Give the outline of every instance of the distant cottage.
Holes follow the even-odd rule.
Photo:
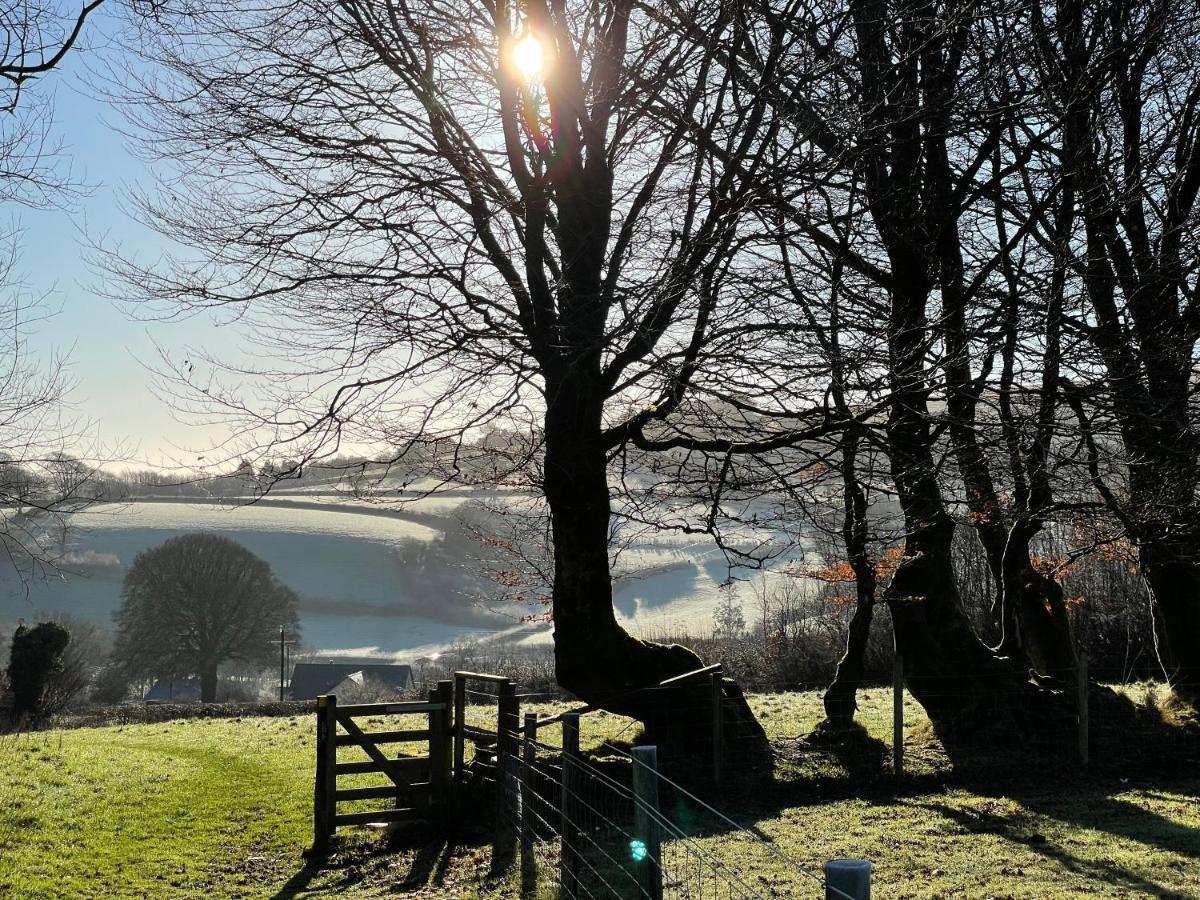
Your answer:
[[[298,663],[294,666],[291,682],[291,698],[299,700],[313,699],[323,694],[338,694],[338,687],[348,681],[359,686],[367,682],[401,692],[413,686],[411,666],[383,663],[335,662],[325,663]]]
[[[182,679],[160,679],[146,692],[143,699],[147,702],[196,702],[200,700],[200,682],[198,678],[184,678]]]

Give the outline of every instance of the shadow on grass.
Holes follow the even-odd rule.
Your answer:
[[[1160,850],[1200,860],[1200,829],[1182,825],[1129,800],[1103,793],[1076,792],[1067,800],[1060,794],[1028,794],[1021,792],[1009,792],[1006,796],[1016,800],[1035,813],[1080,828],[1097,830],[1113,836],[1135,841]]]
[[[828,727],[824,722],[806,736],[798,740],[794,746],[802,747],[812,753],[823,754],[834,762],[848,780],[859,783],[875,781],[889,774],[891,751],[883,741],[870,735],[861,724],[856,722],[845,728]]]
[[[1034,828],[1029,816],[1020,814],[1008,816],[973,809],[957,808],[936,800],[912,804],[952,821],[969,833],[987,833],[1019,845],[1059,864],[1067,871],[1099,882],[1114,884],[1146,896],[1178,898],[1182,896],[1177,889],[1167,887],[1108,859],[1084,859],[1070,852]],[[1074,802],[1040,796],[1014,796],[1006,792],[1005,797],[1018,800],[1029,812],[1062,822],[1103,831],[1194,858],[1200,852],[1200,830],[1186,828],[1136,806],[1111,797],[1077,797]],[[1098,807],[1107,811],[1096,818],[1082,813]]]
[[[718,836],[744,829],[769,842],[759,823],[777,817],[788,808],[820,806],[848,799],[908,807],[958,825],[969,842],[971,834],[989,833],[1040,855],[1069,873],[1145,896],[1181,896],[1144,865],[1125,865],[1118,855],[1078,853],[1036,831],[1039,820],[1048,832],[1051,820],[1071,829],[1098,831],[1191,860],[1200,860],[1200,832],[1113,794],[1125,789],[1110,776],[1129,771],[1177,776],[1189,772],[1188,761],[1196,755],[1196,731],[1170,722],[1152,705],[1140,706],[1110,692],[1098,692],[1093,707],[1093,772],[1080,778],[1072,741],[1051,757],[1017,743],[998,747],[978,743],[967,753],[947,754],[932,731],[911,735],[905,751],[911,774],[900,781],[893,779],[890,748],[859,726],[835,732],[820,729],[806,736],[775,742],[776,771],[742,774],[732,751],[721,787],[711,783],[711,757],[695,751],[690,766],[675,760],[662,770],[665,778],[678,780],[685,792],[660,784],[662,811],[691,837]],[[476,819],[474,833],[447,838],[413,829],[391,833],[386,840],[335,842],[333,853],[306,865],[276,894],[277,899],[338,894],[356,885],[398,893],[454,884],[452,864],[494,886],[510,869],[512,847],[502,858],[488,848],[495,836],[490,805]],[[630,774],[625,752],[631,744],[622,740],[585,757],[587,769],[616,786],[606,805],[594,804],[605,815],[624,814]],[[1021,811],[1003,816],[940,796],[949,785],[982,797],[1004,797],[1020,803]],[[552,818],[560,803],[556,778],[545,783],[544,813]],[[737,824],[705,810],[689,793],[710,804]],[[615,837],[604,849],[615,855],[628,847]],[[553,770],[556,759],[543,759]]]
[[[1102,853],[1088,859],[1038,833],[1033,823],[1055,821],[1068,830],[1092,830],[1191,860],[1200,860],[1200,830],[1116,795],[1127,788],[1113,776],[1136,772],[1139,778],[1177,779],[1194,775],[1199,734],[1195,728],[1151,704],[1139,705],[1116,693],[1098,688],[1093,698],[1092,771],[1079,769],[1075,737],[1049,755],[1043,746],[1015,740],[999,746],[961,744],[948,754],[930,728],[905,745],[915,773],[898,781],[892,776],[890,748],[860,727],[835,732],[819,729],[807,736],[775,742],[777,765],[773,777],[716,790],[711,787],[695,792],[749,831],[769,841],[757,823],[778,817],[784,810],[856,799],[882,805],[907,804],[952,821],[969,833],[991,832],[1054,861],[1065,871],[1149,897],[1180,897],[1179,887],[1157,881],[1154,869]],[[1021,813],[1004,818],[937,799],[950,786],[979,796],[1013,799],[1023,807]],[[731,830],[728,823],[701,813],[690,818],[697,835],[715,835]],[[1159,799],[1176,801],[1179,796],[1163,793]]]
[[[451,863],[462,851],[473,851],[487,844],[485,840],[473,840],[470,836],[448,838],[427,828],[406,827],[389,832],[384,840],[369,841],[335,838],[327,853],[310,857],[271,899],[282,900],[338,895],[356,886],[384,889],[391,893],[444,886]]]
[[[998,727],[984,734],[954,736],[927,724],[908,729],[905,745],[905,775],[899,782],[893,777],[891,748],[856,724],[848,730],[815,729],[811,734],[775,742],[777,765],[768,796],[788,805],[805,805],[810,797],[822,802],[839,798],[911,795],[950,784],[988,792],[1000,787],[1028,786],[1032,789],[1080,776],[1079,737],[1073,709],[1064,704],[1053,723],[1032,723],[1032,734]],[[1091,775],[1171,775],[1195,770],[1200,760],[1200,722],[1159,703],[1136,704],[1127,695],[1094,685],[1091,692],[1090,769]]]
[[[292,876],[278,892],[273,896],[272,900],[287,900],[301,896],[316,896],[324,892],[330,892],[334,888],[329,888],[324,891],[318,890],[308,891],[309,886],[322,870],[323,857],[312,857],[306,861],[303,868]]]

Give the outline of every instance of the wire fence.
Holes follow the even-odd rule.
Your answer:
[[[538,719],[531,713],[520,730],[501,727],[494,868],[518,867],[522,896],[627,900],[738,900],[759,898],[823,896],[853,900],[855,895],[844,893],[659,770],[655,747],[638,747],[630,751],[606,742],[602,759],[579,751],[578,713],[562,716],[562,747],[538,741]]]
[[[451,787],[445,818],[456,821],[465,811],[485,813],[474,819],[494,825],[493,872],[519,881],[522,896],[542,898],[760,898],[825,896],[855,900],[868,894],[843,888],[862,872],[862,861],[828,861],[822,874],[792,858],[762,834],[736,820],[753,809],[721,810],[746,789],[776,793],[823,778],[906,777],[932,774],[940,778],[948,768],[1020,765],[1020,755],[1002,740],[978,740],[979,721],[995,727],[997,735],[1031,733],[1066,762],[1087,764],[1097,719],[1128,738],[1133,727],[1154,717],[1129,718],[1110,698],[1088,679],[1086,656],[1071,683],[1037,684],[996,668],[961,674],[957,680],[933,679],[923,671],[906,672],[898,659],[892,685],[859,685],[860,708],[853,728],[816,726],[822,714],[818,694],[805,695],[799,717],[796,698],[770,694],[749,698],[714,665],[599,704],[638,712],[623,728],[598,707],[586,704],[567,714],[543,705],[554,693],[524,693],[503,676],[460,672],[437,688],[454,706],[445,735],[455,744],[444,765]],[[975,716],[973,740],[954,747],[944,716]],[[579,716],[588,713],[588,741],[581,749]]]
[[[610,736],[588,754],[579,752],[578,713],[527,719],[524,729],[517,726],[515,707],[505,726],[505,700],[500,700],[496,767],[501,827],[497,831],[497,858],[504,859],[504,846],[519,847],[521,882],[525,896],[640,898],[723,898],[801,896],[855,897],[818,875],[712,804],[730,795],[730,780],[754,765],[766,747],[765,774],[778,780],[783,768],[826,776],[833,768],[850,777],[940,773],[946,768],[1012,766],[1016,757],[1006,746],[991,749],[977,741],[951,748],[930,726],[921,705],[994,721],[998,732],[1020,718],[1026,726],[1013,732],[1034,733],[1066,762],[1087,764],[1089,745],[1089,684],[1085,657],[1075,682],[1046,691],[1000,670],[983,671],[957,682],[922,683],[917,672],[907,676],[899,659],[892,684],[860,687],[861,694],[873,693],[875,719],[873,731],[792,731],[792,738],[769,740],[754,714],[738,720],[737,709],[747,708],[740,690],[714,667],[686,683],[639,689],[648,706],[657,710],[653,726],[676,737],[667,753],[687,745],[693,752],[668,758],[671,778],[640,754],[650,748],[624,746]],[[540,729],[561,723],[562,745],[554,746]],[[653,790],[638,789],[639,774],[650,770]]]

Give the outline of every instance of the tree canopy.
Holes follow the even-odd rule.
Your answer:
[[[179,535],[136,556],[124,580],[114,655],[133,674],[145,677],[199,675],[203,702],[215,701],[219,666],[228,661],[268,664],[276,651],[271,642],[282,625],[292,632],[298,629],[296,593],[276,579],[267,563],[233,540],[209,532]]]

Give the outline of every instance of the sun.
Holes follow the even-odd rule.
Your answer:
[[[532,32],[526,31],[513,47],[512,54],[512,61],[515,67],[526,82],[535,82],[540,80],[544,71],[544,54],[542,45]]]

